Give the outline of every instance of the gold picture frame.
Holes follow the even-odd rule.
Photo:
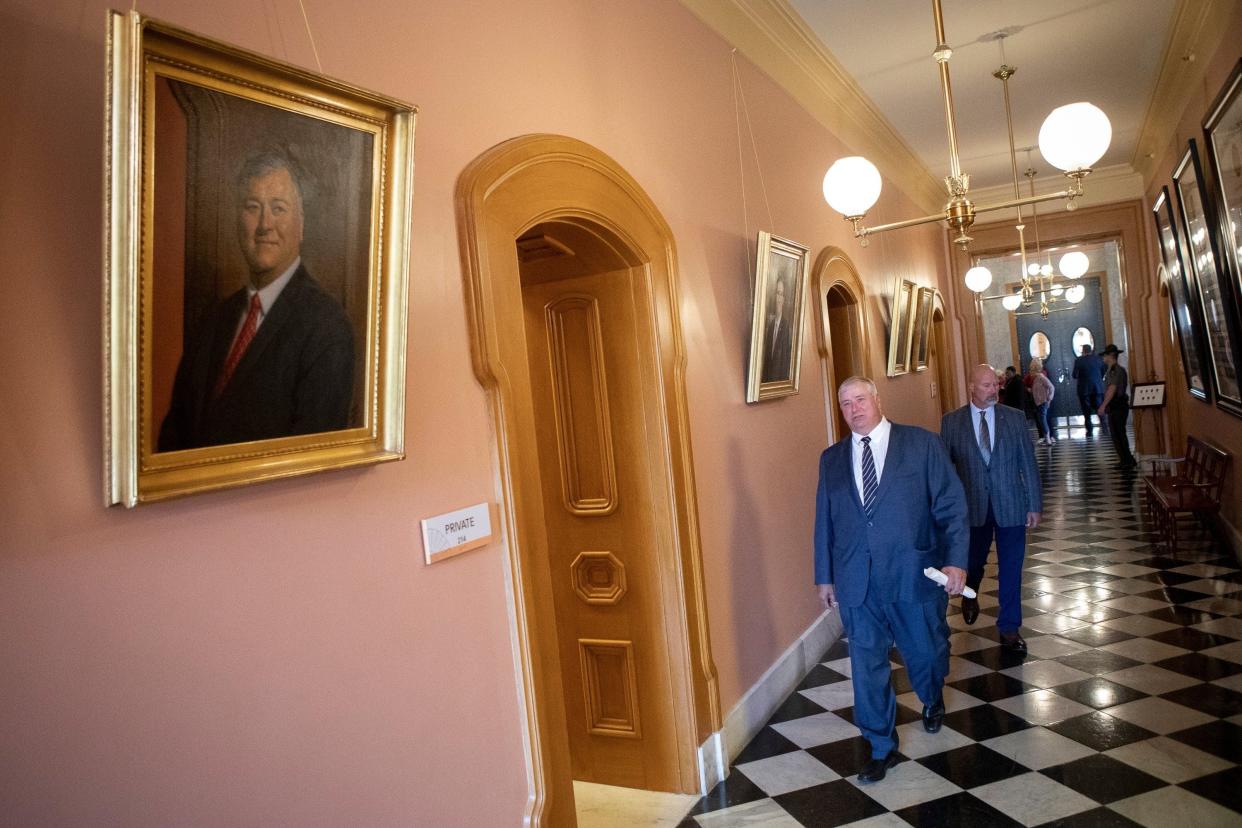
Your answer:
[[[916,284],[909,280],[898,278],[895,283],[889,334],[887,376],[893,377],[909,373],[911,345],[913,330],[913,314],[918,289]]]
[[[808,270],[808,248],[761,230],[758,235],[756,273],[746,401],[752,403],[798,393],[799,386],[805,288]]]
[[[915,316],[911,336],[912,343],[910,359],[911,369],[915,372],[922,372],[928,369],[930,342],[930,327],[932,308],[937,291],[935,288],[919,287],[916,302],[917,312]]]
[[[158,500],[326,470],[404,458],[405,357],[415,107],[396,100],[179,29],[135,13],[108,13],[105,173],[104,446],[105,504],[131,506]]]

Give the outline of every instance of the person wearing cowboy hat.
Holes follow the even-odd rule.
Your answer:
[[[1133,470],[1138,465],[1130,449],[1126,428],[1129,410],[1128,377],[1126,369],[1118,363],[1118,356],[1125,351],[1110,343],[1100,353],[1107,368],[1104,378],[1105,388],[1104,398],[1097,412],[1101,419],[1107,418],[1112,439],[1119,463],[1119,468],[1126,470]]]

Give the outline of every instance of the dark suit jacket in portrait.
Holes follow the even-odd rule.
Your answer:
[[[178,366],[170,408],[159,432],[158,451],[170,451],[329,431],[348,427],[353,389],[354,343],[353,329],[342,307],[300,266],[273,304],[218,399],[213,396],[213,388],[230,349],[249,297],[244,287],[211,310],[191,338]]]
[[[990,464],[984,464],[972,422],[973,407],[969,404],[944,415],[941,426],[941,437],[965,488],[971,527],[985,525],[990,501],[996,525],[1002,527],[1024,526],[1028,512],[1043,512],[1040,475],[1025,417],[1022,413],[1004,406],[995,406],[995,429]]]
[[[834,584],[837,599],[844,607],[860,607],[869,590],[875,590],[882,603],[923,602],[944,596],[944,588],[922,575],[925,567],[967,567],[968,533],[963,489],[938,437],[924,429],[893,423],[872,517],[866,516],[853,474],[852,434],[821,453],[815,529],[815,583]]]
[[[775,316],[770,316],[765,331],[765,337],[763,345],[763,357],[761,377],[762,382],[780,381],[790,379],[791,373],[791,319],[786,315],[781,318],[779,327],[774,330]]]

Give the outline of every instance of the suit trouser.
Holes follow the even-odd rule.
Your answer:
[[[996,540],[999,590],[999,612],[996,627],[1003,632],[1015,632],[1021,627],[1021,585],[1026,536],[1025,525],[1006,527],[997,526],[990,504],[986,520],[982,526],[970,527],[970,541],[966,585],[977,591],[980,585],[993,536]]]
[[[854,699],[854,721],[870,744],[873,758],[882,758],[897,747],[895,730],[896,698],[891,681],[890,650],[895,642],[904,660],[910,682],[923,704],[930,705],[939,701],[949,664],[949,630],[946,619],[947,594],[942,592],[937,597],[924,602],[883,603],[870,588],[860,607],[841,607],[842,620],[848,637]]]
[[[1091,390],[1077,392],[1084,419],[1085,430],[1089,434],[1093,432],[1092,415],[1096,414],[1101,401],[1101,395],[1099,391]]]

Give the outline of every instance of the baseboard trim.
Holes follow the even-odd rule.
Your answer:
[[[839,612],[826,610],[785,650],[727,714],[721,731],[712,735],[722,740],[722,755],[727,758],[721,769],[722,778],[729,764],[761,729],[784,700],[816,664],[827,648],[839,638],[843,630]]]

